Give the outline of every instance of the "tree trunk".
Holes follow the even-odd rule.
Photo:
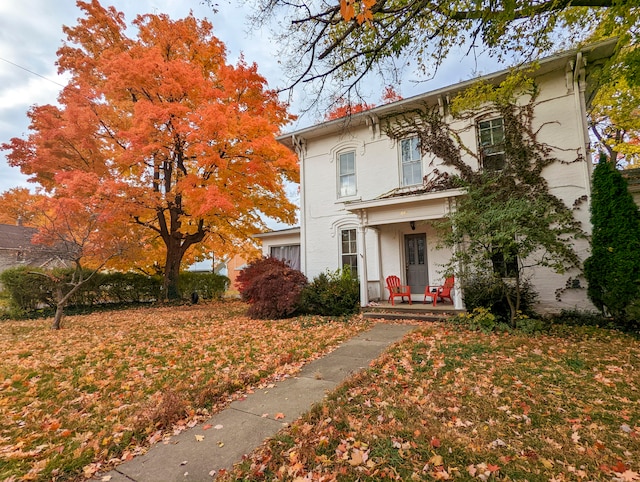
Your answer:
[[[180,258],[174,253],[167,253],[164,276],[163,287],[164,295],[165,299],[171,300],[180,299],[180,293],[178,287],[178,283],[180,268]]]
[[[62,286],[58,285],[55,289],[56,310],[53,323],[51,327],[52,330],[58,330],[61,328],[61,324],[63,316],[64,308],[67,298],[63,294]],[[61,279],[58,283],[62,283]]]
[[[519,273],[515,273],[514,281],[512,286],[509,285],[509,283],[505,283],[505,293],[507,301],[509,305],[510,311],[510,325],[512,328],[516,328],[516,317],[520,309],[521,301],[521,290]],[[515,293],[515,301],[511,296]],[[516,291],[512,294],[512,287]]]
[[[179,240],[175,240],[171,237],[171,241],[167,245],[167,251],[165,261],[165,266],[163,284],[163,294],[165,299],[170,300],[180,299],[181,295],[178,288],[178,284],[181,262],[184,252]]]
[[[181,262],[187,250],[193,245],[203,241],[207,233],[204,228],[204,222],[200,219],[197,233],[184,235],[179,231],[180,223],[176,220],[178,217],[172,213],[171,232],[167,232],[167,227],[163,217],[159,217],[162,235],[166,248],[165,267],[163,285],[163,295],[165,300],[174,300],[182,298],[178,286]]]
[[[56,310],[53,323],[51,327],[52,330],[60,330],[62,321],[64,308],[64,304],[60,303],[58,303],[56,307]]]

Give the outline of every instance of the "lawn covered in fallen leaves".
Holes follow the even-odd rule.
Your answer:
[[[171,307],[144,308],[66,317],[61,331],[50,331],[51,320],[3,321],[0,325],[0,480],[63,480],[90,475],[144,451],[144,447],[161,439],[168,432],[179,431],[205,418],[251,387],[286,376],[297,371],[302,363],[315,358],[366,327],[366,323],[356,320],[347,323],[319,317],[306,317],[274,321],[255,321],[244,316],[246,305],[239,302],[222,302],[217,304]]]
[[[469,332],[447,325],[434,324],[409,334],[366,371],[339,387],[328,400],[265,444],[224,480],[364,481],[419,480],[635,481],[640,479],[640,348],[637,338],[611,331],[589,328],[556,328],[554,334],[534,336]]]

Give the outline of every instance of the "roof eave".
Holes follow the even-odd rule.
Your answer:
[[[437,101],[439,97],[453,94],[463,90],[480,81],[495,83],[504,79],[514,68],[508,68],[496,72],[464,81],[431,91],[413,96],[399,101],[383,105],[345,117],[321,123],[278,136],[277,140],[291,149],[294,148],[296,138],[303,138],[308,139],[343,131],[347,127],[356,127],[364,124],[372,118],[403,112],[419,104],[423,104],[430,99]],[[613,38],[579,48],[561,52],[539,60],[536,75],[541,75],[559,68],[563,68],[568,60],[576,57],[578,53],[587,54],[589,63],[610,57],[613,53],[617,42],[617,38]],[[526,64],[515,68],[523,70],[532,64]]]

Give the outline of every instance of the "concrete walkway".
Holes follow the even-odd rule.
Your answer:
[[[242,400],[232,402],[229,407],[215,415],[208,421],[171,438],[168,444],[160,443],[154,446],[145,454],[118,466],[111,472],[98,476],[93,480],[109,480],[113,482],[130,482],[211,481],[220,469],[231,469],[234,463],[241,461],[243,455],[251,452],[270,437],[305,413],[317,402],[321,402],[328,392],[332,390],[351,375],[364,368],[383,353],[388,346],[398,341],[416,326],[379,323],[369,330],[346,342],[326,356],[305,365],[297,377],[278,382],[271,388],[257,390]]]

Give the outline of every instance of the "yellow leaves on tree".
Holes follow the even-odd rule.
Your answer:
[[[108,188],[119,205],[118,221],[146,229],[149,252],[138,261],[147,266],[159,263],[165,276],[165,294],[176,295],[177,275],[187,251],[225,253],[233,246],[245,245],[252,234],[265,228],[264,215],[286,223],[295,222],[295,206],[286,199],[285,181],[298,181],[298,166],[294,154],[274,139],[280,129],[292,118],[255,66],[241,60],[235,65],[227,64],[224,44],[213,35],[212,23],[189,16],[176,22],[165,15],[141,15],[134,20],[137,38],[128,38],[123,15],[112,7],[103,8],[97,0],[77,3],[85,15],[75,27],[64,27],[68,42],[57,52],[60,71],[72,75],[59,97],[59,107],[48,105],[30,109],[31,132],[27,139],[13,139],[2,147],[9,150],[8,161],[53,193],[58,173],[91,173]],[[81,200],[83,195],[79,190],[76,197]]]

